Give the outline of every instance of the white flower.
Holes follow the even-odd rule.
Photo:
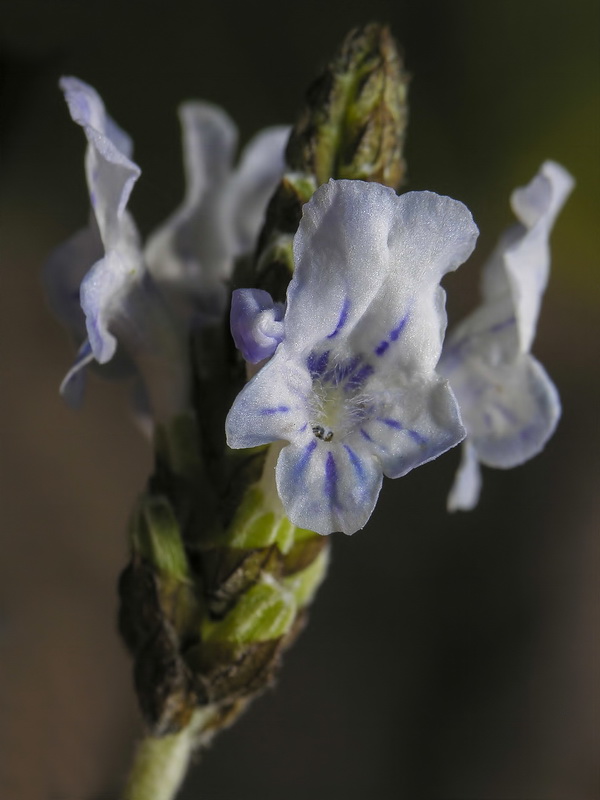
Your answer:
[[[256,245],[267,205],[284,171],[284,151],[290,128],[282,126],[265,129],[252,139],[241,154],[239,167],[232,169],[238,138],[235,124],[223,110],[206,102],[188,102],[180,107],[186,182],[186,194],[182,205],[148,240],[145,255],[150,271],[163,288],[179,299],[192,303],[201,314],[211,317],[222,314],[228,303],[226,280],[230,277],[235,258],[252,252]]]
[[[184,409],[189,401],[188,360],[185,342],[190,321],[190,310],[213,316],[224,313],[226,294],[224,281],[229,277],[235,257],[252,249],[270,196],[283,170],[284,128],[264,131],[247,147],[237,172],[230,171],[236,139],[236,129],[224,112],[208,104],[188,103],[181,108],[187,188],[183,206],[151,237],[144,252],[136,228],[127,208],[129,196],[142,170],[131,160],[132,141],[110,118],[99,95],[92,87],[74,78],[63,78],[60,83],[73,120],[83,128],[88,143],[85,159],[86,175],[92,212],[89,225],[53,253],[45,268],[46,291],[55,314],[70,328],[80,350],[60,389],[72,405],[80,403],[84,384],[84,368],[93,361],[105,365],[119,354],[113,372],[138,373],[154,419],[167,418]]]
[[[325,534],[338,530],[351,533],[366,525],[382,485],[382,474],[395,478],[441,454],[465,437],[455,400],[446,382],[435,373],[446,325],[445,294],[439,284],[443,275],[459,266],[471,253],[478,233],[470,214],[462,203],[427,192],[413,192],[398,197],[393,190],[378,184],[355,181],[331,181],[319,188],[305,208],[294,242],[295,272],[287,292],[287,307],[284,317],[264,292],[239,290],[232,306],[232,331],[244,354],[253,362],[275,353],[237,397],[225,423],[229,446],[243,449],[281,440],[286,443],[277,460],[276,485],[287,516],[296,525]]]
[[[561,410],[556,388],[538,361],[530,355],[543,293],[547,284],[550,264],[549,237],[555,219],[573,186],[573,178],[559,165],[548,160],[530,183],[512,193],[511,204],[519,223],[505,232],[484,268],[482,284],[483,303],[453,331],[445,344],[439,367],[440,373],[447,377],[456,396],[467,432],[461,465],[448,499],[448,509],[472,509],[478,501],[481,483],[479,463],[498,468],[509,468],[525,462],[540,451],[555,430]]]

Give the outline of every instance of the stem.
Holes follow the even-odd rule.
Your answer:
[[[193,748],[193,739],[189,726],[178,733],[158,738],[149,736],[142,740],[138,746],[133,765],[124,791],[123,800],[173,800],[185,777]]]
[[[178,733],[160,737],[146,736],[138,746],[123,795],[123,800],[173,800],[177,793],[186,775],[190,760],[195,750],[204,744],[212,737],[206,730],[215,716],[215,708],[210,706],[195,711],[189,724]]]

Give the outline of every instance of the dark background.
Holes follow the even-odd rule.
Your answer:
[[[472,261],[448,281],[451,317],[461,316],[476,302],[477,268],[509,219],[509,191],[529,180],[546,157],[563,162],[578,182],[553,234],[553,271],[534,350],[560,388],[565,412],[557,433],[542,456],[513,472],[486,471],[482,502],[474,513],[447,516],[444,500],[458,459],[457,452],[385,486],[372,522],[354,537],[335,536],[332,566],[305,633],[287,657],[277,689],[260,699],[233,729],[221,735],[189,779],[181,800],[342,800],[591,800],[598,797],[598,588],[600,355],[598,346],[599,52],[600,15],[597,2],[435,2],[370,0],[350,2],[123,2],[0,0],[1,113],[0,437],[0,797],[7,800],[113,800],[141,728],[131,689],[130,665],[115,632],[115,579],[126,558],[125,526],[129,510],[150,468],[150,452],[129,419],[123,387],[95,382],[80,414],[68,411],[56,391],[72,355],[67,338],[45,309],[39,282],[40,266],[50,250],[85,222],[88,204],[83,175],[83,135],[70,119],[56,84],[60,74],[74,74],[97,87],[114,118],[133,136],[142,173],[130,205],[145,235],[179,203],[183,186],[176,107],[183,98],[205,98],[223,105],[239,123],[243,142],[264,125],[293,121],[308,83],[352,26],[374,19],[388,22],[403,45],[412,79],[408,156],[410,187],[447,193],[469,205],[481,229],[480,244]]]

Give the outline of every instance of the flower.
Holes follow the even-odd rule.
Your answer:
[[[284,171],[284,151],[290,129],[285,126],[267,128],[256,135],[242,152],[238,168],[232,169],[237,142],[237,130],[232,120],[223,110],[209,103],[196,101],[183,104],[180,109],[186,179],[186,193],[181,207],[148,238],[145,256],[150,270],[166,292],[192,302],[202,315],[214,318],[225,312],[229,299],[225,284],[231,274],[235,258],[251,253],[256,245],[267,205]]]
[[[446,382],[435,373],[446,325],[445,294],[438,284],[445,273],[458,267],[471,253],[478,233],[468,209],[457,201],[428,192],[412,192],[398,197],[393,190],[375,183],[331,180],[317,190],[305,208],[294,242],[295,271],[287,293],[287,306],[283,317],[265,292],[237,290],[232,305],[232,332],[244,355],[253,362],[274,354],[238,395],[226,420],[227,441],[232,448],[245,448],[283,441],[275,472],[277,489],[287,516],[296,525],[325,535],[337,530],[350,534],[363,527],[372,512],[382,484],[382,476],[399,477],[457,444],[465,436],[455,400]]]
[[[229,277],[235,257],[252,250],[268,200],[282,172],[286,128],[275,128],[262,132],[246,147],[238,171],[230,171],[237,131],[226,113],[206,103],[187,103],[181,107],[187,187],[184,203],[149,239],[145,252],[127,206],[129,196],[142,170],[131,160],[132,140],[111,120],[97,91],[77,78],[63,78],[60,83],[73,120],[83,128],[88,144],[85,161],[91,208],[90,224],[54,252],[45,266],[46,291],[54,311],[70,330],[80,349],[60,389],[73,406],[81,402],[84,384],[84,368],[93,362],[104,365],[117,356],[112,373],[138,373],[154,419],[167,418],[184,409],[189,401],[189,380],[185,340],[190,323],[189,307],[206,317],[224,313],[226,302],[225,280]]]
[[[573,187],[573,178],[559,165],[548,160],[528,185],[512,193],[511,205],[519,222],[504,233],[483,271],[481,305],[454,330],[445,345],[439,367],[440,373],[447,377],[456,396],[467,433],[460,467],[448,499],[449,510],[470,510],[477,504],[481,487],[480,463],[499,468],[509,468],[521,464],[540,452],[556,428],[561,409],[556,388],[541,365],[530,353],[543,293],[547,284],[550,264],[549,236],[557,215]]]

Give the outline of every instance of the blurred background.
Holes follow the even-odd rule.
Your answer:
[[[316,601],[310,624],[286,659],[277,687],[258,700],[237,726],[219,737],[187,780],[181,800],[298,800],[309,797],[319,800],[592,800],[598,796],[599,456],[599,248],[600,15],[597,1],[411,2],[407,0],[252,2],[0,0],[1,134],[0,280],[0,796],[5,800],[115,800],[140,729],[128,659],[115,631],[116,579],[126,559],[125,527],[130,508],[150,469],[151,453],[129,418],[124,388],[93,381],[82,412],[71,413],[58,397],[58,385],[72,358],[69,340],[46,309],[40,286],[40,267],[50,250],[85,223],[89,208],[83,174],[84,137],[70,120],[56,82],[61,74],[74,74],[97,87],[113,117],[132,135],[142,173],[130,205],[144,235],[177,206],[184,191],[176,107],[183,99],[204,98],[223,105],[239,124],[242,143],[262,126],[294,120],[307,86],[350,28],[374,19],[388,22],[403,47],[412,81],[408,144],[409,187],[446,193],[468,204],[482,232],[476,255],[448,283],[450,317],[460,318],[477,300],[478,267],[510,219],[508,197],[513,188],[528,182],[546,157],[563,162],[578,182],[552,236],[553,269],[534,350],[560,388],[564,418],[543,455],[512,472],[486,470],[482,502],[474,513],[447,516],[444,501],[458,461],[458,451],[386,485],[369,528],[351,538],[335,536],[331,572]]]

